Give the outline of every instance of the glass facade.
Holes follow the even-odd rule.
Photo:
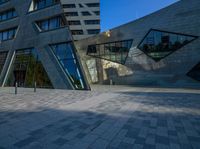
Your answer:
[[[127,57],[130,49],[132,45],[133,40],[122,40],[124,41],[119,41],[107,43],[105,43],[94,45],[90,45],[88,46],[87,55],[98,58],[105,59],[109,61],[116,62],[116,63],[125,64],[126,60]]]
[[[2,4],[9,1],[10,0],[0,0],[0,4]]]
[[[198,63],[187,75],[195,80],[200,81],[200,63]]]
[[[63,43],[51,45],[53,52],[62,66],[66,73],[70,79],[71,83],[74,85],[75,89],[84,89],[87,87],[84,84],[84,80],[79,67],[79,64],[77,60],[73,50],[74,48],[72,42],[68,42],[70,43]]]
[[[3,21],[13,18],[17,16],[15,9],[11,9],[6,11],[0,12],[0,22]]]
[[[33,0],[33,10],[32,11],[45,8],[45,7],[49,7],[50,6],[59,3],[57,2],[61,2],[58,0]]]
[[[5,63],[7,56],[8,52],[0,52],[0,75],[3,69],[3,67]]]
[[[4,41],[13,39],[15,36],[17,28],[11,28],[13,29],[9,29],[2,31],[0,31],[0,41]]]
[[[45,31],[57,29],[65,26],[65,24],[63,18],[61,16],[58,16],[44,20],[40,21],[37,21],[36,23],[40,29],[40,31]]]
[[[18,86],[23,87],[33,87],[35,82],[37,83],[37,87],[42,88],[53,88],[53,87],[49,78],[48,77],[48,76],[37,53],[36,49],[32,48],[28,49],[20,50],[17,50],[15,54],[15,58],[12,65],[10,72],[9,70],[9,75],[7,80],[6,82],[6,86],[14,86],[16,81],[18,84]]]
[[[175,33],[170,32],[151,29],[139,45],[138,48],[141,50],[150,57],[156,61],[159,61],[172,53],[177,50],[181,48],[187,44],[191,42],[197,38],[196,36],[187,35]]]

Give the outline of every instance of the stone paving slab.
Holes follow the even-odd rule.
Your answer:
[[[164,89],[142,89],[139,92],[139,88],[117,87],[113,89],[109,86],[108,90],[104,89],[91,91],[80,91],[50,90],[38,89],[35,94],[32,89],[26,89],[20,88],[15,96],[13,88],[0,88],[0,149],[99,149],[173,149],[200,149],[200,93],[198,90]]]

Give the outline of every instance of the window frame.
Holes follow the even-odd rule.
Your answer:
[[[128,55],[133,44],[134,39],[126,39],[124,40],[113,41],[109,42],[96,44],[88,45],[88,47],[86,55],[96,58],[102,59],[116,63],[123,65],[125,65],[126,61],[128,57]],[[110,52],[106,55],[110,57],[108,58],[102,57],[100,56],[104,56],[107,54],[105,54],[106,52],[105,45],[114,45],[114,46],[118,43],[120,43],[122,46],[124,41],[125,42],[128,44],[130,41],[131,45],[130,43],[130,49],[128,50],[126,55],[122,63],[122,52],[120,52],[121,56],[120,62],[116,60],[117,56],[116,58],[117,52],[112,52],[112,53]],[[89,54],[89,46],[92,46],[96,48],[96,52],[95,53],[99,54],[97,55],[93,55]],[[100,50],[100,46],[104,46],[103,50],[101,52]],[[112,60],[112,56],[116,57],[115,58],[115,60]],[[103,52],[103,54],[100,53]]]
[[[39,33],[43,33],[56,30],[62,29],[68,27],[68,24],[64,16],[62,15],[64,14],[60,14],[58,15],[57,15],[46,18],[39,20],[38,20],[32,23],[36,26],[36,27]],[[54,19],[58,18],[57,19],[59,18],[63,21],[64,25],[60,27],[58,27],[51,29],[49,27],[50,27],[49,24],[50,26],[50,21]],[[42,30],[42,28],[37,24],[40,23],[44,22],[47,21],[48,25],[48,29],[49,30]],[[60,21],[59,19],[59,22],[60,23],[63,23],[61,22]]]
[[[152,59],[156,62],[159,62],[167,57],[176,51],[182,48],[188,44],[189,44],[199,38],[199,36],[188,34],[181,33],[168,31],[157,29],[152,28],[150,29],[149,30],[142,39],[137,46],[137,49],[141,50],[145,55]],[[180,35],[185,36],[191,37],[195,38],[193,39],[186,44],[185,43],[182,47],[170,52],[166,55],[160,59],[158,60],[157,60],[150,56],[147,52],[140,48],[140,47],[145,40],[152,31],[161,32],[161,34],[164,33],[171,34],[175,34],[179,36],[182,36]]]
[[[15,9],[16,8],[11,8],[6,10],[5,10],[1,12],[0,13],[0,18],[2,18],[3,15],[1,14],[6,14],[6,19],[2,20],[0,19],[0,23],[6,21],[11,20],[18,17],[17,13]],[[12,17],[8,18],[8,16],[10,12],[12,12]],[[13,15],[14,13],[17,15]]]

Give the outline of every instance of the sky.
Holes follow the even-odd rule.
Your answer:
[[[101,30],[102,32],[113,28],[129,22],[137,19],[156,11],[169,5],[178,1],[179,0],[100,0],[101,4]]]

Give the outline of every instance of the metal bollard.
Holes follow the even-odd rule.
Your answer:
[[[18,84],[16,81],[15,86],[15,94],[17,94],[17,90]]]
[[[113,81],[114,80],[110,79],[110,85],[113,85]]]
[[[36,92],[37,84],[38,83],[34,82],[34,92]]]

